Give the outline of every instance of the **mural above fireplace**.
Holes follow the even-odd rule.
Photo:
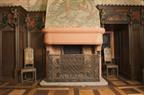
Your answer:
[[[96,13],[96,9],[94,4],[94,0],[48,0],[47,10],[46,19],[47,20],[45,26],[46,24],[46,28],[49,27],[93,27],[100,26],[99,15],[98,10]]]

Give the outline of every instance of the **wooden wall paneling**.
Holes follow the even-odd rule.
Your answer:
[[[20,9],[18,11],[19,17],[18,15],[19,23],[18,21],[19,25],[18,23],[19,27],[18,25],[19,31],[18,30],[19,34],[18,37],[19,41],[19,62],[17,66],[18,66],[18,69],[23,68],[24,60],[24,48],[26,48],[26,35],[27,29],[26,25],[27,27],[26,19],[27,15],[27,11],[21,7],[17,8]]]
[[[1,29],[3,28],[0,28],[0,80],[2,80],[2,32]],[[0,13],[0,19],[2,19],[2,13]],[[2,8],[0,8],[0,11],[2,11]]]
[[[131,36],[132,37],[130,46],[131,48],[131,56],[132,60],[131,58],[131,63],[132,69],[131,67],[132,71],[132,79],[141,79],[137,77],[140,77],[142,75],[141,70],[142,70],[141,65],[141,51],[140,46],[141,48],[140,43],[140,29],[135,30],[135,25],[134,27],[135,24],[130,27],[132,27]],[[138,26],[137,26],[137,27],[141,28]]]
[[[141,44],[142,54],[141,52],[142,56],[142,63],[141,61],[143,70],[144,68],[144,7],[142,7],[141,10],[141,25],[140,38]]]
[[[0,29],[0,79],[1,81],[2,71],[2,31]]]
[[[144,46],[143,44],[144,40],[143,36],[144,38],[144,7],[142,6],[123,6],[105,5],[99,5],[98,8],[100,11],[101,21],[102,25],[105,24],[128,24],[129,28],[128,30],[130,31],[128,33],[129,37],[129,57],[130,71],[130,75],[131,79],[137,80],[141,80],[142,78],[142,68],[144,68],[144,50]],[[118,14],[122,16],[122,18],[119,18]],[[118,10],[119,12],[117,15]],[[117,22],[114,21],[118,20],[117,21]]]
[[[24,55],[24,49],[25,45],[24,41],[25,43],[24,39],[25,40],[24,36],[25,38],[25,33],[23,32],[26,32],[26,21],[25,23],[26,17],[26,12],[27,14],[26,10],[19,6],[15,8],[14,11],[16,21],[15,22],[15,44],[16,42],[15,47],[16,45],[15,49],[16,53],[15,60],[16,58],[16,62],[15,66],[16,64],[15,69],[15,80],[18,80],[18,75],[19,77],[18,72],[20,72],[20,70],[23,66],[24,60],[23,61],[24,57],[23,59]]]
[[[15,69],[14,71],[15,67],[15,32],[13,31],[3,31],[2,36],[2,57],[3,55],[2,63],[2,75],[4,79],[9,79],[7,80],[14,79],[14,73]]]
[[[15,63],[15,39],[14,24],[13,15],[12,11],[14,7],[0,7],[1,11],[0,9],[1,13],[0,14],[2,16],[0,16],[2,20],[0,21],[1,25],[0,24],[1,28],[0,26],[1,30],[1,57],[2,55],[1,60],[1,78],[2,80],[9,79],[9,80],[14,78],[14,74],[13,71],[14,73]],[[9,36],[11,37],[8,37]]]
[[[24,60],[24,52],[25,44],[25,40],[24,42],[25,38],[24,39],[25,35],[25,32],[20,32],[19,37],[20,38],[19,41],[19,62],[18,66],[19,70],[21,68],[23,68]]]
[[[15,56],[16,62],[15,66],[16,64],[15,69],[14,75],[15,73],[15,78],[18,79],[18,74],[17,76],[18,72],[19,67],[18,69],[20,61],[19,60],[20,57],[19,52],[20,52],[19,49],[19,25],[17,23],[17,26],[15,28],[15,54],[16,52]],[[19,23],[19,21],[16,22]]]
[[[45,72],[46,69],[45,62],[46,59],[44,58],[46,58],[45,53],[46,55],[45,50],[44,39],[43,35],[44,36],[42,32],[41,33],[41,29],[44,27],[45,19],[44,21],[45,16],[45,12],[44,11],[40,12],[39,11],[37,12],[30,12],[28,13],[28,17],[32,19],[29,20],[29,24],[28,28],[30,33],[30,41],[31,45],[30,45],[34,50],[34,58],[35,66],[37,69],[37,78],[40,79],[45,78],[46,74],[46,70]]]
[[[44,39],[43,36],[44,36],[42,32],[38,31],[33,32],[29,33],[31,34],[31,46],[34,50],[34,60],[35,66],[37,69],[37,77],[38,79],[43,78],[45,78],[46,73],[45,58],[46,58],[45,53],[46,55],[45,51],[45,47],[43,39]]]
[[[129,46],[129,41],[128,43],[129,36],[128,38],[129,34],[128,26],[127,26],[130,21],[129,14],[128,16],[129,12],[129,6],[104,6],[102,5],[98,6],[98,8],[101,12],[100,11],[101,20],[102,24],[107,25],[109,26],[105,28],[109,28],[113,30],[114,30],[115,34],[114,32],[115,38],[115,54],[116,62],[118,63],[120,71],[119,69],[119,72],[120,74],[128,78],[131,78],[131,70],[129,58],[129,51],[128,53],[129,49],[128,50]]]
[[[128,6],[122,7],[124,6],[112,6],[108,5],[110,6],[102,5],[98,5],[97,8],[99,9],[100,13],[100,18],[102,26],[104,24],[125,24],[129,22],[128,13],[127,15],[129,8]],[[118,10],[115,10],[116,9]]]
[[[5,7],[0,7],[0,11],[1,11],[0,15],[1,19],[2,19],[0,23],[2,23],[1,28],[2,26],[2,30],[10,31],[13,30],[14,34],[14,41],[13,39],[14,43],[14,48],[11,49],[15,49],[14,50],[10,52],[14,52],[13,60],[15,61],[15,64],[13,64],[13,61],[10,67],[11,69],[12,65],[14,67],[13,71],[12,76],[16,77],[15,78],[16,81],[18,76],[17,73],[18,75],[18,70],[20,70],[21,69],[24,62],[23,59],[24,55],[23,57],[23,50],[26,46],[27,42],[26,41],[26,33],[28,28],[27,25],[26,20],[27,14],[30,15],[28,14],[30,13],[28,12],[20,6],[16,6],[12,7],[8,6],[9,7],[3,6]],[[30,22],[29,24],[33,27],[31,27],[31,30],[33,30],[32,28],[37,28],[39,30],[43,28],[44,26],[44,20],[45,12],[30,12],[31,13],[33,14],[34,18],[35,19],[30,19],[29,18]],[[8,56],[11,54],[5,55],[8,53],[4,54],[4,52],[6,52],[6,50],[4,51],[2,50],[1,49],[2,46],[5,47],[9,46],[7,45],[2,42],[2,44],[0,48],[1,51],[3,52],[3,55],[1,53],[2,57],[4,55],[4,56]],[[6,58],[2,58],[1,56],[2,62],[4,62],[7,64],[9,64],[8,60],[7,62],[5,62],[5,59]],[[2,70],[3,75],[7,75],[5,73],[7,72],[3,71]],[[4,65],[5,68],[5,64],[2,64],[2,69]],[[1,40],[2,38],[4,39],[2,35]],[[6,36],[5,32],[4,35],[5,36]],[[13,35],[12,33],[11,36]],[[11,42],[6,42],[9,43]],[[6,49],[8,48],[4,48]],[[12,28],[14,29],[11,29]]]
[[[129,59],[129,34],[128,27],[129,26],[125,25],[121,28],[123,29],[119,31],[121,34],[121,38],[120,36],[121,40],[120,38],[120,44],[119,42],[121,49],[119,50],[120,52],[120,67],[121,75],[122,75],[126,78],[130,78],[131,77],[130,74],[131,71]]]
[[[29,24],[28,28],[30,28],[28,29],[32,31],[34,29],[42,30],[40,29],[44,28],[45,22],[45,18],[46,12],[44,11],[30,11],[29,13],[28,11]]]
[[[26,15],[25,14],[27,13],[26,10],[19,6],[2,6],[4,7],[0,7],[1,11],[1,15],[0,17],[3,17],[0,19],[2,19],[0,23],[1,23],[1,25],[2,31],[13,31],[13,34],[8,35],[10,36],[14,35],[14,41],[13,39],[14,43],[14,48],[12,48],[14,53],[13,59],[15,62],[15,64],[13,64],[13,61],[10,67],[11,69],[12,65],[14,67],[13,71],[10,72],[13,72],[11,76],[14,76],[15,80],[17,80],[18,75],[17,71],[21,65],[22,63],[23,65],[23,50],[22,50],[24,46],[23,43],[24,45],[23,39],[24,41],[24,34],[20,31],[21,29],[23,33],[26,27],[25,20]],[[9,62],[4,60],[6,59],[3,57],[2,60],[4,62],[7,64],[9,64]],[[2,48],[3,54],[4,56],[9,56],[10,54],[8,55],[4,54],[5,50],[4,52],[3,49]],[[5,32],[2,32],[2,37],[3,39],[3,35],[6,36]],[[3,41],[2,43],[3,44],[1,45],[5,47],[9,45],[5,45]],[[2,71],[3,75],[6,75],[5,72],[6,71]],[[3,65],[2,63],[2,69],[4,65],[4,67],[5,67],[4,63]],[[9,58],[7,59],[8,61],[9,59]],[[8,74],[7,77],[9,77]],[[5,49],[7,49],[6,47]]]
[[[115,39],[114,43],[115,47],[114,46],[115,52],[114,51],[115,55],[115,60],[119,66],[119,68],[121,68],[121,64],[119,63],[121,63],[121,59],[120,58],[121,52],[120,51],[121,47],[119,43],[121,43],[121,33],[119,32],[114,32],[114,39]],[[122,73],[120,69],[119,71],[120,75]]]
[[[142,49],[139,48],[141,48],[140,33],[141,29],[140,26],[141,28],[140,21],[140,7],[131,7],[130,12],[131,12],[130,16],[131,14],[131,24],[130,28],[131,26],[131,31],[129,32],[131,37],[130,41],[131,53],[131,59],[132,79],[137,80],[139,80],[140,81],[142,77],[141,78],[142,74],[142,65],[141,60],[142,62],[141,58],[142,59],[141,55],[142,57],[141,51],[142,53]]]
[[[2,74],[1,76],[2,73],[2,32],[0,27],[0,81],[1,79]],[[0,19],[2,19],[2,13],[0,13]],[[1,11],[2,11],[1,7],[0,10]]]
[[[23,68],[24,60],[24,53],[25,41],[24,42],[25,38],[24,39],[25,35],[25,32],[20,31],[19,36],[19,58],[18,69]]]

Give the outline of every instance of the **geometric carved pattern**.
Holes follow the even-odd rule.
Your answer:
[[[66,54],[62,55],[48,55],[47,58],[47,76],[46,81],[51,82],[86,82],[99,81],[99,56],[97,55],[92,55],[76,54]]]

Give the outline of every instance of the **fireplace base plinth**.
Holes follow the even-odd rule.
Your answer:
[[[44,80],[43,79],[40,83],[41,86],[46,86],[44,87],[49,86],[103,86],[108,85],[107,81],[103,78],[101,76],[100,81],[96,82],[48,82]]]

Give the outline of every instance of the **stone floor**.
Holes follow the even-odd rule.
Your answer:
[[[0,85],[0,95],[144,95],[144,85],[136,81],[132,81],[121,78],[117,78],[117,77],[112,76],[105,79],[108,80],[108,86],[93,86],[77,87],[79,86],[75,87],[70,86],[64,87],[59,87],[53,86],[47,87],[43,87],[39,85],[39,81],[35,82],[36,83],[28,82],[24,83],[24,84],[12,82],[1,82]]]

